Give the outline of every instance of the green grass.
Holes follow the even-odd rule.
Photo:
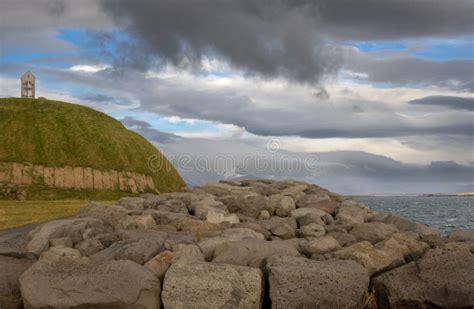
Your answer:
[[[63,218],[70,217],[76,215],[78,211],[88,205],[88,201],[82,200],[66,200],[44,201],[0,201],[0,230],[14,228],[36,223]]]
[[[0,98],[0,162],[27,162],[35,165],[89,167],[101,170],[131,171],[148,175],[154,179],[155,186],[162,192],[168,192],[177,191],[186,185],[172,164],[151,144],[144,138],[136,133],[125,128],[120,122],[105,114],[83,106],[63,102],[40,99]],[[149,158],[154,156],[163,163],[160,170],[152,171],[148,165]]]

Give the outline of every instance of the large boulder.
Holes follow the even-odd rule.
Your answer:
[[[343,260],[353,260],[364,266],[368,270],[371,275],[402,265],[405,261],[402,255],[398,254],[390,254],[393,252],[387,252],[377,249],[369,241],[362,241],[328,254],[327,255],[328,258],[335,258]]]
[[[213,262],[220,263],[254,267],[261,267],[264,259],[274,255],[295,256],[301,256],[295,246],[287,241],[268,241],[257,239],[247,239],[242,241],[225,243],[220,245],[215,248]]]
[[[377,276],[373,281],[378,303],[381,308],[442,308],[470,308],[474,306],[474,254],[466,247],[459,246],[452,248],[446,247],[433,249],[427,252],[421,259]]]
[[[20,278],[21,293],[26,307],[31,308],[160,308],[160,282],[152,273],[143,267],[131,261],[109,261],[102,263],[92,263],[86,258],[75,258],[61,257],[51,261],[41,260],[26,271]]]
[[[89,206],[81,210],[77,216],[79,218],[93,218],[98,219],[116,228],[121,227],[122,222],[126,220],[128,216],[130,211],[122,207],[114,205],[108,205],[92,202]]]
[[[117,203],[117,205],[121,206],[126,209],[135,211],[139,211],[144,210],[144,205],[145,199],[140,197],[122,197]]]
[[[369,223],[365,223],[354,226],[350,233],[355,236],[358,241],[363,241],[365,240],[375,244],[390,237],[393,234],[398,231],[395,225],[382,223],[383,222],[371,222]]]
[[[275,206],[275,214],[278,216],[283,217],[287,217],[290,213],[291,211],[296,209],[296,206],[294,200],[290,196],[280,195],[274,195],[270,197],[273,202],[274,200]]]
[[[462,230],[459,229],[451,231],[448,237],[449,239],[449,241],[462,242],[474,242],[474,229],[466,230]]]
[[[401,217],[395,214],[390,213],[386,213],[380,212],[376,216],[372,216],[369,220],[373,222],[382,222],[388,224],[392,224],[396,226],[400,231],[407,231],[414,232],[423,237],[426,236],[437,236],[441,233],[439,231],[426,225],[409,220]]]
[[[0,255],[0,308],[6,308],[4,309],[15,308],[21,308],[22,301],[21,296],[19,279],[22,274],[36,262],[36,259],[24,258],[17,258],[4,256]]]
[[[207,238],[199,242],[198,245],[204,254],[206,259],[210,260],[214,253],[215,248],[219,245],[225,243],[233,241],[240,241],[246,239],[264,239],[263,235],[254,231],[250,229],[244,228],[232,228],[222,232],[218,235],[213,237]]]
[[[310,255],[314,254],[318,255],[320,254],[324,254],[340,249],[341,247],[338,241],[332,237],[328,236],[324,236],[322,237],[305,239],[300,242],[299,246],[303,250],[305,254]]]
[[[268,230],[274,235],[283,239],[288,239],[296,237],[296,232],[297,224],[295,218],[282,218],[274,216],[267,220],[258,221],[263,227]]]
[[[166,274],[163,285],[162,298],[164,307],[172,309],[177,308],[207,308],[211,309],[218,308],[241,308],[256,309],[261,308],[263,297],[263,277],[262,273],[259,269],[240,266],[210,263],[190,263],[192,264],[178,262],[172,265]]]
[[[164,244],[166,239],[166,237],[161,238],[158,237],[154,238],[130,239],[116,242],[107,248],[91,256],[91,259],[95,261],[122,260],[130,260],[140,264],[144,264],[159,253],[165,250]]]
[[[26,247],[27,251],[39,254],[49,248],[50,240],[59,238],[68,237],[72,240],[73,245],[78,243],[83,240],[85,234],[96,234],[109,233],[113,231],[111,227],[105,224],[99,219],[87,218],[81,218],[77,219],[70,219],[50,221],[37,227],[37,228],[30,232],[31,240]]]
[[[175,252],[167,251],[162,252],[147,262],[144,266],[151,271],[162,281],[166,272],[170,266],[174,263],[179,262],[204,262],[205,258],[198,246],[192,245],[181,245]]]
[[[356,308],[361,302],[369,284],[369,274],[362,266],[353,261],[342,261],[338,260],[318,261],[295,257],[275,257],[268,258],[266,267],[268,272],[269,291],[272,308],[278,309],[299,308]]]

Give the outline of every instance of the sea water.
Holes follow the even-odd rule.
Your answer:
[[[457,197],[425,196],[359,196],[353,198],[367,205],[370,209],[378,211],[384,211],[396,213],[405,218],[429,225],[438,229],[445,234],[454,229],[474,229],[474,197]]]

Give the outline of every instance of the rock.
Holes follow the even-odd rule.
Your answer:
[[[266,220],[271,218],[271,214],[266,210],[261,210],[257,218],[259,220]]]
[[[293,218],[288,218],[272,217],[271,219],[259,221],[259,224],[263,226],[265,229],[269,230],[274,235],[279,237],[283,239],[289,239],[295,237],[295,231],[297,227],[296,220]]]
[[[444,308],[468,308],[474,306],[474,254],[466,248],[459,248],[452,250],[444,248],[437,248],[427,252],[421,259],[377,276],[373,282],[377,297],[377,302],[381,308],[400,308],[409,306],[413,308],[425,308],[429,307]]]
[[[296,200],[296,204],[297,208],[310,208],[322,201],[327,201],[331,198],[325,193],[321,193],[323,194],[307,194],[303,195],[298,199]]]
[[[337,240],[341,246],[342,247],[344,247],[352,244],[358,241],[357,240],[352,234],[351,234],[344,232],[338,232],[335,231],[327,233],[327,236],[330,236]],[[327,225],[326,228],[328,227]]]
[[[284,223],[281,225],[275,226],[270,229],[272,230],[270,230],[272,234],[282,239],[290,239],[296,237],[295,230],[294,226],[291,225],[286,223]]]
[[[234,196],[230,196],[226,199],[220,199],[227,207],[231,213],[239,213],[244,216],[252,218],[257,218],[262,210],[267,210],[270,214],[274,214],[274,204],[266,197],[259,194],[252,193],[248,194],[242,194]]]
[[[188,208],[186,204],[183,200],[184,197],[190,195],[184,195],[177,193],[167,193],[169,194],[164,194],[147,198],[144,203],[144,209],[155,209],[161,211],[176,213],[188,214]]]
[[[381,222],[395,225],[399,230],[404,231],[409,231],[414,232],[418,234],[423,237],[426,236],[439,236],[439,231],[435,229],[425,225],[418,223],[412,221],[401,217],[397,215],[389,213],[380,213],[375,216],[369,219],[373,222]]]
[[[114,227],[120,227],[121,223],[126,220],[130,212],[122,207],[115,206],[96,203],[92,202],[88,207],[81,210],[77,216],[79,218],[93,218],[98,219]]]
[[[337,260],[317,261],[304,258],[292,257],[275,257],[268,258],[266,267],[268,272],[269,291],[272,307],[276,309],[299,308],[357,308],[368,288],[369,282],[369,277],[367,270],[354,261],[343,261]]]
[[[100,240],[96,239],[85,239],[76,245],[75,248],[77,250],[81,253],[82,256],[86,256],[87,257],[93,255],[97,253],[105,248],[102,244]]]
[[[404,257],[406,261],[416,260],[420,257],[430,248],[428,244],[420,241],[417,241],[413,235],[410,235],[405,232],[399,232],[394,234],[388,239],[384,241],[377,244],[375,248],[383,250],[393,256],[400,255]]]
[[[72,239],[69,237],[63,237],[59,238],[54,238],[49,240],[49,246],[52,247],[73,247],[74,244],[73,243]]]
[[[452,230],[448,237],[450,241],[463,242],[474,242],[474,230],[473,229],[469,230]]]
[[[147,262],[144,266],[152,272],[158,278],[162,281],[164,278],[165,274],[171,265],[179,261],[182,262],[204,262],[205,258],[201,251],[200,251],[199,247],[192,245],[183,245],[180,249],[175,252],[167,251],[162,252]]]
[[[341,205],[342,204],[327,200],[324,200],[311,205],[312,208],[316,208],[322,210],[331,215],[335,215],[337,211],[341,206]]]
[[[125,240],[114,243],[109,247],[91,256],[91,259],[95,261],[124,260],[130,260],[142,265],[161,252],[164,251],[164,243],[165,239],[161,238],[146,238],[142,239],[137,239]]]
[[[337,240],[329,236],[324,236],[322,237],[305,239],[300,242],[300,246],[304,252],[308,255],[317,254],[323,254],[331,252],[342,248]]]
[[[80,251],[77,250],[72,248],[64,247],[52,247],[46,251],[41,254],[39,259],[45,261],[43,260],[50,261],[54,261],[59,259],[62,257],[75,258],[79,258],[82,256],[80,252]]]
[[[168,232],[167,235],[168,235],[166,240],[165,241],[165,249],[169,250],[176,251],[175,247],[182,245],[196,245],[198,241],[194,235],[192,233],[185,231],[178,232],[174,231],[175,232]]]
[[[300,228],[298,233],[299,237],[317,237],[324,236],[326,232],[324,226],[318,224],[312,223],[311,224],[303,226]]]
[[[270,231],[266,229],[261,225],[257,223],[251,222],[242,222],[244,223],[240,223],[234,224],[233,223],[232,228],[247,228],[252,230],[263,235],[265,239],[269,239],[271,236],[272,235]]]
[[[144,205],[145,199],[140,197],[122,197],[116,204],[128,210],[135,210],[133,211],[140,210],[144,210]]]
[[[365,223],[354,226],[350,233],[355,236],[358,241],[363,241],[365,240],[370,242],[375,245],[376,243],[389,238],[393,234],[398,231],[395,225],[382,223],[383,222],[372,222],[368,223]]]
[[[365,222],[365,217],[368,213],[367,209],[363,207],[356,204],[346,204],[341,205],[336,214],[336,222],[339,224],[345,224],[353,226],[353,225],[362,224]]]
[[[275,255],[294,256],[300,256],[294,245],[285,241],[268,241],[257,239],[248,239],[241,241],[224,243],[215,248],[213,262],[220,263],[237,265],[255,267],[261,267],[265,258]]]
[[[24,258],[16,258],[4,256],[0,255],[0,308],[21,308],[22,300],[20,290],[19,277],[29,268],[36,262],[36,259]]]
[[[156,229],[157,225],[152,215],[150,214],[142,214],[144,215],[134,216],[129,216],[122,222],[118,225],[117,224],[117,228],[132,229]]]
[[[26,247],[27,251],[39,254],[48,249],[50,239],[69,237],[72,241],[74,245],[83,240],[83,235],[86,230],[94,229],[98,232],[105,233],[111,232],[112,228],[109,226],[104,224],[101,220],[90,218],[81,218],[79,219],[68,219],[51,221],[39,226],[34,230],[30,232],[31,240]]]
[[[291,211],[291,212],[290,216],[295,219],[297,220],[301,217],[305,216],[309,214],[313,214],[322,218],[326,215],[327,215],[324,211],[314,208],[298,208],[298,209]]]
[[[281,217],[288,217],[291,211],[296,209],[296,206],[294,200],[289,196],[274,195],[270,198],[275,202],[275,214]]]
[[[209,205],[203,204],[198,204],[195,209],[195,215],[200,218],[208,222],[213,223],[219,224],[220,223],[227,222],[231,224],[238,223],[240,222],[239,217],[235,214],[229,214],[223,205],[221,207],[223,208],[217,208]]]
[[[320,215],[313,213],[309,213],[303,216],[299,217],[298,216],[297,223],[299,227],[300,227],[314,223],[315,224],[317,224],[323,226],[325,225],[325,223],[321,217],[320,216]]]
[[[391,255],[386,251],[376,249],[369,241],[362,241],[328,254],[329,257],[345,260],[353,260],[364,266],[369,271],[370,275],[384,271],[404,264],[403,256],[397,255]]]
[[[218,308],[261,308],[263,296],[263,278],[262,273],[259,269],[240,266],[209,263],[202,262],[193,264],[179,263],[173,264],[165,275],[162,294],[162,300],[165,308],[207,308],[211,309]]]
[[[97,264],[91,262],[86,258],[74,259],[64,257],[50,262],[46,261],[40,261],[30,268],[20,277],[21,293],[27,308],[160,308],[160,282],[153,274],[141,266],[130,261],[109,261]]]
[[[225,243],[233,241],[240,241],[246,239],[253,238],[260,239],[264,239],[263,235],[254,231],[250,229],[244,228],[232,228],[221,232],[219,235],[209,238],[207,238],[199,242],[198,245],[208,261],[211,259],[214,253],[215,248],[219,245]]]
[[[173,252],[169,251],[164,251],[159,254],[144,264],[144,267],[151,271],[160,281],[162,281],[164,277],[166,272],[169,268],[173,262],[174,256]]]

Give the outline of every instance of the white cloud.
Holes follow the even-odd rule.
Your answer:
[[[97,65],[79,64],[80,65],[75,65],[70,67],[69,70],[74,72],[91,73],[96,73],[103,70],[110,68],[112,67],[109,65],[103,64]]]

